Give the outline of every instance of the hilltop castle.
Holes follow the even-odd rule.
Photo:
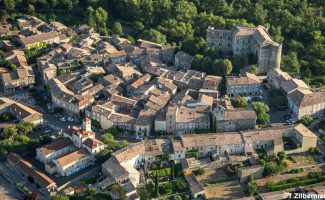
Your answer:
[[[261,26],[253,27],[254,28],[237,26],[234,30],[215,30],[214,27],[210,27],[207,29],[206,38],[209,45],[214,47],[225,54],[242,55],[252,55],[256,60],[261,73],[267,72],[269,69],[276,68],[280,68],[282,47],[282,44],[274,41],[268,33],[265,27]]]

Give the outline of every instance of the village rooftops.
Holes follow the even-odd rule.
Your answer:
[[[69,138],[63,137],[51,142],[51,143],[41,147],[40,150],[45,156],[49,155],[53,153],[69,146],[74,146],[74,144]]]
[[[38,184],[42,187],[45,188],[50,191],[51,190],[57,187],[55,182],[50,178],[43,173],[38,170],[30,163],[23,159],[22,158],[22,157],[15,153],[11,153],[7,155],[7,159],[12,163],[13,163],[15,168],[20,171],[27,176],[33,178],[37,184]]]
[[[115,181],[122,180],[128,178],[128,173],[124,167],[120,165],[120,162],[115,158],[117,157],[111,156],[107,161],[102,164],[102,167],[106,169],[108,172],[110,177]]]
[[[288,98],[292,100],[294,104],[298,107],[303,107],[312,106],[318,104],[325,103],[325,92],[313,92],[308,89],[296,89],[295,91],[291,92],[288,96]]]
[[[87,131],[83,129],[79,128],[75,126],[70,127],[72,128],[65,129],[65,133],[66,133],[71,136],[73,135],[71,134],[73,134],[79,137],[84,138],[88,138],[90,136],[95,134],[95,132],[91,131]]]
[[[149,74],[145,74],[145,75],[141,77],[132,83],[131,86],[132,88],[137,89],[142,85],[147,82],[151,79],[151,75]]]
[[[228,132],[230,133],[222,134],[206,134],[202,135],[198,134],[194,134],[182,135],[181,138],[182,144],[184,148],[189,147],[195,147],[214,146],[220,145],[239,144],[237,145],[243,144],[243,142],[241,134],[232,132]]]
[[[282,81],[281,84],[281,88],[287,93],[289,93],[293,91],[298,88],[310,89],[309,88],[309,86],[303,81],[299,79],[293,78],[291,79],[286,81]]]
[[[193,173],[189,173],[191,174],[187,174],[184,176],[187,183],[188,183],[190,190],[192,194],[196,194],[202,192],[204,192],[204,189],[202,185],[197,179]]]
[[[139,155],[143,154],[145,150],[145,147],[142,140],[141,142],[129,144],[128,146],[121,149],[111,154],[117,159],[117,161],[120,163],[130,160],[138,155]]]
[[[256,119],[257,117],[255,113],[255,111],[251,110],[236,109],[234,110],[226,110],[225,113],[224,119],[227,120],[239,120],[244,119],[242,120],[247,119]]]
[[[318,137],[305,126],[303,124],[299,124],[295,126],[294,129],[296,131],[302,135],[302,136],[307,137],[311,137],[316,138]]]
[[[96,147],[102,146],[105,144],[99,140],[95,138],[88,138],[82,143],[91,149],[98,148]]]
[[[108,57],[112,59],[122,57],[127,56],[127,54],[125,50],[120,50],[122,51],[113,52],[115,53],[108,54]]]
[[[20,119],[26,121],[30,121],[32,122],[40,119],[44,116],[40,113],[18,102],[12,100],[5,97],[0,97],[0,110],[4,109],[7,107],[14,112],[15,112],[14,114]]]
[[[207,122],[209,121],[209,117],[207,114],[199,113],[196,110],[196,108],[189,108],[182,106],[177,109],[176,120],[177,123],[194,122]]]
[[[255,74],[247,73],[246,72],[246,76],[238,77],[229,76],[227,77],[226,78],[227,85],[241,85],[248,84],[246,85],[251,84],[260,84],[261,82],[257,77]]]
[[[110,100],[114,103],[122,104],[126,105],[133,106],[138,102],[134,100],[129,98],[118,95],[112,95],[111,99]]]
[[[63,167],[67,166],[79,160],[88,156],[90,156],[90,154],[86,148],[81,148],[71,153],[61,157],[55,160],[59,163],[57,164],[59,164]]]
[[[204,88],[209,87],[218,87],[218,86],[221,82],[222,81],[222,77],[218,76],[207,75],[204,80],[203,85]]]
[[[42,42],[56,38],[60,37],[59,36],[57,32],[55,31],[50,31],[52,32],[43,33],[36,35],[34,35],[26,37],[21,37],[20,39],[23,45],[26,46],[37,43]]]

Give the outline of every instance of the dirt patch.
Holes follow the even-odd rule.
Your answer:
[[[206,182],[210,180],[220,180],[229,179],[232,177],[228,175],[225,170],[225,167],[219,167],[219,168],[215,166],[211,166],[204,168],[206,172],[202,175],[197,176],[197,178],[204,186]]]
[[[244,197],[245,194],[243,190],[239,184],[231,183],[229,184],[225,184],[212,186],[206,187],[204,188],[207,199],[212,200],[224,200],[240,198]]]
[[[297,168],[305,166],[317,164],[317,163],[314,158],[314,156],[307,152],[303,152],[305,153],[301,153],[288,155],[286,161],[289,165],[288,167],[291,168]]]

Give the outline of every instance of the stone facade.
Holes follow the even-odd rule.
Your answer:
[[[234,30],[217,30],[212,27],[207,28],[206,38],[209,45],[215,47],[220,51],[226,54],[241,55],[251,55],[255,58],[258,65],[261,73],[265,73],[268,70],[274,68],[280,68],[282,48],[282,44],[280,43],[274,42],[270,35],[268,33],[265,27],[261,26],[253,27],[255,28],[237,26]]]
[[[216,126],[217,132],[224,132],[235,131],[250,130],[255,129],[256,124],[256,120],[257,118],[255,112],[252,110],[244,110],[240,109],[232,110],[226,109],[222,106],[219,105],[219,106],[214,109],[213,113],[214,119],[213,119]]]

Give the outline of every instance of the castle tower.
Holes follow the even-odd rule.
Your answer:
[[[83,120],[82,125],[82,129],[86,130],[87,131],[91,131],[91,120],[87,117]]]

